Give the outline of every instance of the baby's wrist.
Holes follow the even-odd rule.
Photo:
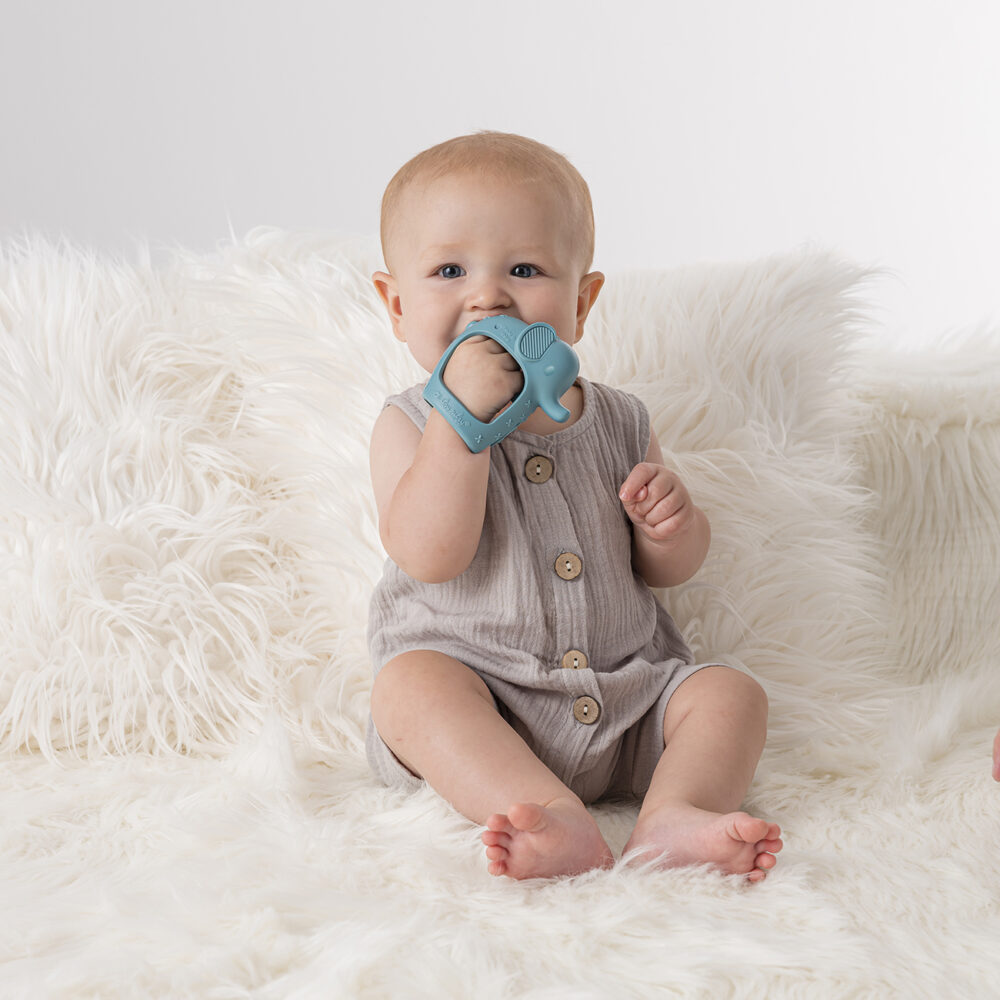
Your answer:
[[[437,410],[432,407],[425,429],[423,439],[429,449],[434,452],[433,460],[437,462],[460,463],[464,464],[470,460],[484,461],[479,457],[484,455],[487,463],[490,451],[489,446],[479,452],[472,452],[467,444],[447,419]]]

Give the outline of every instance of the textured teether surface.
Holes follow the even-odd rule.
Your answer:
[[[559,340],[552,326],[543,323],[525,324],[511,317],[497,316],[470,324],[442,355],[423,393],[424,398],[444,416],[473,452],[479,452],[501,440],[523,422],[539,406],[554,420],[564,422],[570,414],[559,401],[579,373],[579,361],[571,346]],[[454,351],[464,340],[477,335],[489,337],[499,343],[520,365],[524,378],[523,390],[504,411],[487,424],[474,417],[444,384],[443,373]]]
[[[545,324],[535,324],[524,331],[519,340],[520,350],[524,357],[531,360],[538,360],[549,346],[555,341],[556,337],[553,329]]]

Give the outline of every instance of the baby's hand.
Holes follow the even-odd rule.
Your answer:
[[[660,465],[643,462],[633,468],[620,490],[619,495],[627,515],[635,526],[654,542],[671,543],[680,538],[693,524],[695,508],[685,486],[674,472]]]
[[[519,394],[524,384],[523,372],[517,362],[500,344],[488,337],[476,335],[463,342],[449,359],[442,377],[445,385],[479,421],[487,423],[512,400]]]

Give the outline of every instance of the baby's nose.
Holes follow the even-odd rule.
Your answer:
[[[503,284],[496,281],[484,280],[477,285],[471,294],[469,302],[470,307],[481,310],[488,310],[508,307],[511,302],[510,296]]]

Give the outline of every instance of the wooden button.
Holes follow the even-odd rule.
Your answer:
[[[563,552],[557,558],[554,566],[556,574],[565,580],[572,580],[577,578],[582,572],[582,560],[575,554],[568,552]]]
[[[591,725],[597,722],[600,715],[601,710],[597,701],[587,696],[576,698],[573,708],[573,713],[577,721],[586,725]]]
[[[539,455],[535,455],[528,460],[525,466],[525,475],[531,482],[539,484],[547,482],[552,476],[554,469],[553,463],[549,458]]]
[[[586,669],[588,666],[588,658],[583,652],[575,649],[571,649],[562,656],[561,665],[563,669]]]

